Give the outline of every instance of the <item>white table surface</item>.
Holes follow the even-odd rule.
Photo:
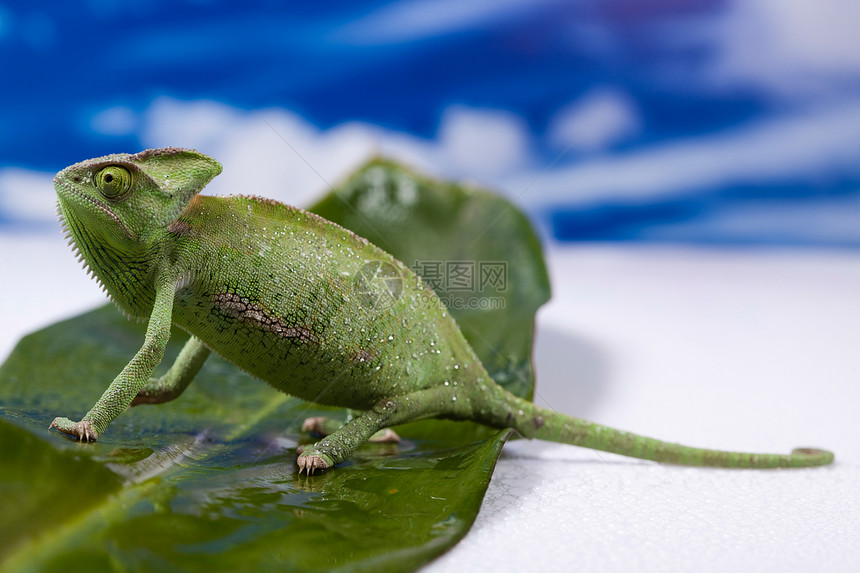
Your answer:
[[[727,250],[620,246],[551,247],[547,253],[555,297],[539,314],[536,353],[538,402],[558,410],[654,437],[706,447],[781,452],[806,444],[836,451],[837,465],[809,470],[747,471],[669,467],[569,446],[519,440],[506,445],[474,527],[459,545],[423,570],[428,573],[471,571],[855,571],[860,570],[860,383],[860,251]],[[21,335],[104,302],[97,285],[86,277],[57,232],[47,236],[0,234],[0,295],[0,359],[4,359]]]

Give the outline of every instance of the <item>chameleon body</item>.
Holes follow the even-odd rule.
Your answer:
[[[212,351],[281,391],[309,401],[358,410],[362,413],[298,455],[299,473],[328,468],[348,458],[356,448],[390,426],[428,417],[472,420],[498,428],[513,428],[523,435],[675,464],[764,468],[830,464],[832,453],[805,447],[787,455],[737,453],[694,448],[638,436],[554,412],[510,394],[492,380],[440,300],[419,276],[381,249],[340,226],[308,212],[270,200],[247,196],[211,197],[197,194],[222,168],[217,161],[192,150],[167,148],[112,155],[77,163],[58,173],[54,180],[61,215],[73,245],[114,302],[127,315],[149,319],[143,346],[79,423],[56,417],[51,426],[74,438],[93,442],[127,406],[168,401],[182,393]],[[150,379],[163,356],[172,323],[192,334],[174,364],[162,378]],[[391,296],[390,281],[396,279],[399,296]],[[320,428],[326,425],[312,420],[308,427]]]

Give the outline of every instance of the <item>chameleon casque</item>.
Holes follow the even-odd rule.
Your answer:
[[[786,455],[741,453],[694,448],[647,438],[543,409],[502,389],[487,373],[441,301],[415,273],[381,249],[340,226],[311,213],[270,200],[248,196],[212,197],[197,194],[222,169],[218,161],[192,150],[169,148],[100,157],[70,166],[54,177],[60,213],[75,248],[114,302],[126,315],[149,319],[143,346],[79,423],[58,416],[50,426],[81,441],[95,441],[128,406],[165,402],[180,396],[212,351],[281,391],[311,402],[354,409],[362,412],[298,455],[299,472],[312,473],[341,463],[370,438],[397,439],[388,427],[427,417],[475,421],[498,428],[512,428],[526,437],[554,441],[681,465],[758,468],[815,466],[832,463],[833,453],[804,447]],[[402,294],[383,309],[361,304],[352,279],[369,261],[392,265],[402,277]],[[172,323],[192,335],[174,363],[162,378],[150,379],[164,354]],[[312,418],[305,427],[320,430],[324,424]]]

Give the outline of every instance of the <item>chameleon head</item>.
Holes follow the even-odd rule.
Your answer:
[[[94,234],[116,247],[127,246],[144,240],[152,231],[163,229],[212,178],[221,172],[221,165],[212,158],[192,150],[173,148],[149,150],[135,154],[116,154],[84,161],[66,168],[54,177],[54,187],[57,192],[60,213],[77,243],[86,234]]]

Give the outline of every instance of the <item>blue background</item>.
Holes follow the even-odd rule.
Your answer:
[[[551,236],[563,241],[659,241],[737,245],[860,246],[860,55],[860,44],[843,30],[857,12],[850,2],[826,1],[810,23],[796,3],[760,2],[760,10],[725,0],[611,0],[602,2],[403,0],[396,2],[331,2],[324,4],[269,2],[127,2],[96,0],[86,2],[0,3],[0,58],[4,88],[0,92],[0,169],[16,168],[49,173],[86,158],[145,147],[145,113],[160,97],[179,102],[210,101],[241,111],[282,108],[296,114],[322,132],[353,121],[430,143],[438,142],[447,109],[501,111],[521,124],[528,158],[519,169],[482,174],[439,164],[440,175],[474,176],[517,198]],[[596,94],[608,94],[620,124],[593,140],[557,137],[565,112]],[[783,152],[765,141],[741,156],[751,165],[735,173],[732,158],[697,178],[694,162],[733,148],[761,133],[776,133],[770,140],[802,148]],[[23,220],[7,203],[0,205],[0,230],[37,228],[36,222]],[[659,170],[657,180],[638,189],[636,168],[649,172]],[[671,162],[693,174],[673,181]],[[618,182],[604,173],[628,172],[633,182]],[[11,196],[17,191],[7,180],[0,193]],[[775,155],[756,164],[759,148]],[[579,178],[593,172],[599,189],[587,188],[592,180]],[[805,132],[817,134],[813,139],[804,150]],[[822,155],[808,164],[795,158]],[[99,129],[98,118],[113,118]],[[114,109],[115,117],[98,114]]]

